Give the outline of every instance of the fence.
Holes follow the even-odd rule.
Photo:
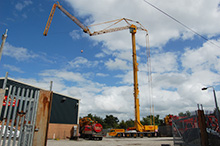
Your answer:
[[[0,145],[3,146],[16,146],[14,145],[21,146],[46,146],[49,121],[52,101],[52,92],[43,90],[31,90],[23,88],[18,88],[15,86],[10,85],[8,89],[0,89],[0,117],[1,115],[0,124]]]
[[[220,131],[217,118],[216,111],[212,111],[214,112],[205,112],[206,122],[206,128],[208,139],[208,141],[209,145],[214,146],[219,146],[220,144]]]
[[[12,145],[15,146],[16,144],[20,146],[28,146],[32,145],[33,140],[32,142],[35,127],[35,123],[37,107],[38,105],[39,91],[35,91],[27,89],[27,90],[23,88],[23,89],[11,86],[10,86],[8,90],[7,89],[6,94],[4,97],[2,110],[2,114],[0,134],[0,145],[4,146],[7,144],[8,146]]]
[[[174,141],[174,145],[177,146],[209,146],[207,145],[215,146],[220,145],[220,138],[218,121],[214,112],[206,112],[206,114],[205,115],[203,110],[198,110],[194,115],[186,117],[174,117],[172,121],[172,128]]]

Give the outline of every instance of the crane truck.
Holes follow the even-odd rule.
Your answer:
[[[146,32],[146,36],[148,36],[148,31],[142,26],[140,22],[125,18],[119,19],[114,20],[88,26],[83,25],[77,18],[73,16],[67,11],[57,2],[53,6],[46,25],[44,32],[44,36],[47,36],[48,31],[53,18],[56,7],[58,8],[67,16],[79,26],[83,31],[91,36],[93,36],[108,33],[119,31],[129,29],[132,37],[132,47],[133,65],[134,85],[134,100],[135,114],[134,127],[128,128],[128,130],[126,131],[114,129],[109,133],[113,135],[113,136],[122,137],[120,136],[133,137],[138,137],[138,136],[142,137],[146,135],[149,136],[157,136],[158,134],[158,126],[152,125],[142,125],[140,122],[139,100],[138,77],[137,73],[138,71],[138,65],[137,61],[136,48],[135,35],[138,29],[139,30],[144,31]],[[111,25],[101,30],[96,31],[92,32],[90,31],[89,27],[100,25],[102,25],[103,24],[105,25],[110,24]],[[117,23],[117,25],[122,21],[126,23],[126,26],[120,26],[114,27]],[[150,56],[151,55],[147,56],[150,57]]]

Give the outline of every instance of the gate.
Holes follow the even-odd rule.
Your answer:
[[[39,100],[39,90],[31,90],[23,88],[18,88],[14,86],[10,86],[8,90],[5,90],[6,93],[4,97],[2,109],[0,109],[1,117],[2,117],[0,125],[0,145],[3,146],[31,146],[33,142],[33,138],[35,129],[35,125],[37,109]]]

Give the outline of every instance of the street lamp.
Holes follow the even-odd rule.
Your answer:
[[[220,116],[219,111],[219,110],[217,102],[215,90],[213,86],[208,86],[210,87],[205,87],[201,89],[203,90],[207,90],[208,88],[212,88],[213,90],[214,97],[216,109],[216,114],[218,122],[218,126],[220,127],[220,119],[219,114]]]

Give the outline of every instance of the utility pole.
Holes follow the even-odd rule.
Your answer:
[[[50,81],[50,91],[52,91],[53,81]]]
[[[5,34],[2,35],[2,41],[0,51],[0,60],[1,62],[1,58],[3,50],[4,45],[7,37],[7,33],[8,29],[6,29]]]

